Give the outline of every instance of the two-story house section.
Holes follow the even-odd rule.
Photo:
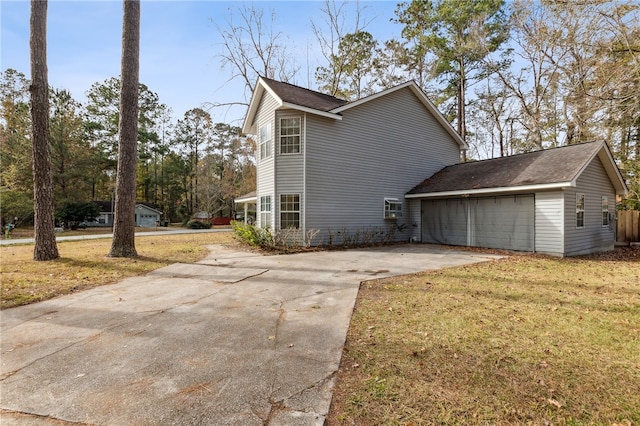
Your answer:
[[[277,231],[295,229],[301,239],[317,231],[313,244],[341,243],[346,239],[371,239],[376,232],[378,238],[384,233],[396,240],[409,240],[413,229],[420,226],[420,211],[411,211],[404,196],[416,183],[445,167],[459,162],[461,149],[466,149],[465,143],[415,83],[411,81],[356,101],[350,102],[297,86],[261,77],[257,82],[243,127],[243,133],[255,135],[257,142],[257,164],[256,217],[257,225]]]

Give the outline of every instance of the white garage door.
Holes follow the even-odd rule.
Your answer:
[[[422,241],[443,244],[462,245],[523,251],[534,251],[534,198],[532,194],[522,195],[443,200],[423,200],[422,205]]]

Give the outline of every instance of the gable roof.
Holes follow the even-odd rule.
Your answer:
[[[254,120],[262,97],[265,92],[269,93],[276,101],[279,108],[287,108],[312,113],[323,116],[340,120],[342,116],[329,112],[333,109],[346,103],[347,101],[325,94],[307,89],[287,83],[281,82],[263,77],[258,78],[243,125],[242,132],[246,134],[250,133],[255,134],[256,132]]]
[[[626,194],[627,187],[614,161],[608,146],[603,142],[590,142],[505,157],[453,165],[444,168],[416,186],[407,193],[406,198],[436,197],[530,190],[550,189],[576,186],[576,180],[596,156],[600,159],[609,178],[618,194]]]
[[[315,110],[327,112],[348,103],[348,101],[332,96],[283,82],[261,77],[261,78],[276,95],[279,98],[285,103],[310,108]]]
[[[113,201],[92,201],[99,207],[101,214],[109,213],[113,213],[114,211],[115,202]],[[148,208],[146,209],[152,210],[162,215],[162,212],[152,205],[147,203],[136,203],[136,208],[141,207]]]
[[[459,145],[461,149],[467,149],[467,145],[451,125],[413,80],[352,102],[305,88],[263,77],[259,77],[244,121],[242,130],[244,134],[256,132],[254,120],[261,99],[264,93],[268,92],[276,100],[279,108],[288,108],[336,119],[342,120],[342,112],[408,87],[425,107],[436,119],[439,123]]]

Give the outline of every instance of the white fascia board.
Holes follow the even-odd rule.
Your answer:
[[[279,107],[284,103],[264,81],[260,76],[257,82],[243,123],[242,130],[242,134],[246,135],[249,134],[256,134],[257,129],[255,127],[255,118],[262,96],[265,91],[269,93],[277,102]]]
[[[337,113],[341,112],[365,103],[394,92],[409,86],[412,84],[416,84],[412,80],[407,82],[399,85],[382,91],[374,94],[346,104],[330,111]]]
[[[257,201],[257,196],[251,196],[253,197],[238,198],[234,199],[234,202],[239,204],[250,203],[256,203]]]
[[[286,102],[282,102],[279,107],[281,109],[291,109],[300,111],[338,120],[342,120],[342,116],[338,114],[323,111]]]
[[[603,142],[603,148],[598,151],[598,156],[602,163],[605,170],[613,184],[616,190],[616,194],[623,196],[628,193],[628,188],[624,179],[618,168],[607,144]]]
[[[546,184],[530,185],[507,187],[486,188],[469,190],[464,190],[428,193],[416,194],[406,194],[405,199],[418,198],[440,198],[462,196],[484,195],[498,193],[531,192],[565,188],[576,186],[575,181],[569,182],[562,182]]]

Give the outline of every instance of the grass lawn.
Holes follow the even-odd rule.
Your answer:
[[[559,259],[533,255],[514,255],[498,261],[362,283],[347,339],[328,423],[332,425],[528,424],[537,425],[597,424],[640,425],[640,249],[626,248],[610,254],[578,258]]]
[[[206,233],[136,237],[136,249],[139,255],[136,259],[106,257],[111,245],[111,239],[100,239],[76,241],[65,241],[57,243],[61,258],[53,261],[37,262],[33,260],[33,245],[0,246],[1,303],[0,307],[5,308],[31,303],[51,298],[56,296],[115,282],[127,277],[140,275],[176,262],[192,262],[200,260],[206,256],[208,252],[205,245],[232,242],[231,232]]]

